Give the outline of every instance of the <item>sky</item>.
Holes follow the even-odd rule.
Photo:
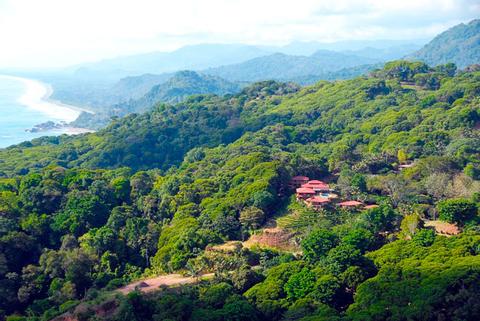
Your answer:
[[[57,67],[124,55],[156,51],[170,51],[185,45],[203,43],[242,43],[258,45],[282,45],[294,41],[309,41],[330,42],[347,40],[410,39],[428,39],[456,24],[480,17],[480,0],[171,0],[0,0],[0,68],[34,68]]]

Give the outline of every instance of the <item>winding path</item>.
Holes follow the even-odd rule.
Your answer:
[[[158,290],[160,286],[176,286],[184,284],[189,284],[196,283],[200,280],[213,278],[214,273],[202,274],[199,278],[187,277],[180,274],[169,274],[156,277],[148,279],[140,280],[129,284],[116,290],[124,294],[127,294],[137,289],[141,291],[146,293]]]

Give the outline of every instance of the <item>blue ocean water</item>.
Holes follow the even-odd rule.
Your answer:
[[[18,100],[25,92],[26,86],[22,81],[14,79],[0,77],[0,148],[5,147],[35,138],[48,135],[57,135],[62,132],[57,131],[34,133],[24,131],[33,127],[38,124],[51,120],[51,117],[39,111],[20,104]]]

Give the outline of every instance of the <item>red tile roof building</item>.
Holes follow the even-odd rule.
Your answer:
[[[317,192],[328,191],[330,191],[329,185],[327,183],[317,180],[311,180],[301,186],[303,187],[310,188]]]
[[[301,187],[301,185],[305,184],[309,181],[309,177],[303,176],[293,176],[289,184],[291,188],[296,188]]]
[[[309,188],[301,187],[302,188],[297,188],[296,191],[297,199],[301,199],[305,200],[315,195],[316,193],[313,189]]]
[[[311,207],[315,209],[319,209],[330,203],[331,201],[329,198],[317,196],[313,196],[305,201],[309,207]]]
[[[362,202],[354,201],[346,201],[338,203],[338,207],[339,206],[347,208],[357,207],[363,205],[363,203]]]

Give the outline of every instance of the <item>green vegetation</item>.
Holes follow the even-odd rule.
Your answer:
[[[154,104],[162,102],[167,103],[177,103],[195,94],[209,94],[222,96],[222,95],[238,93],[241,89],[240,84],[230,82],[218,77],[199,74],[192,71],[180,71],[171,76],[167,81],[152,85],[150,89],[142,96],[137,98],[131,98],[126,101],[120,102],[105,110],[92,114],[84,113],[73,123],[75,126],[93,128],[97,129],[105,126],[110,122],[112,117],[121,117],[133,113],[139,113],[149,110]]]
[[[480,141],[478,112],[480,71],[457,72],[453,65],[432,68],[424,64],[396,61],[366,77],[332,83],[324,82],[301,89],[291,84],[263,82],[244,88],[239,94],[226,96],[193,96],[176,105],[159,104],[147,113],[116,120],[100,132],[76,137],[45,137],[0,151],[0,310],[12,320],[48,320],[66,311],[81,320],[107,319],[120,320],[478,320],[480,252],[479,215],[480,183],[470,169],[479,167]],[[295,200],[288,186],[291,177],[298,174],[328,180],[340,198],[378,204],[378,208],[349,210],[331,206],[317,212]],[[179,271],[196,279],[205,272],[215,276],[199,283],[166,289],[147,295],[135,290],[125,296],[111,291],[135,279]],[[290,238],[295,254],[258,246],[247,247],[240,243],[275,222]],[[463,232],[453,237],[439,236],[423,222],[437,219],[457,223]],[[439,77],[438,86],[417,82],[419,75]]]
[[[334,79],[357,76],[369,69],[369,66],[381,63],[382,59],[367,58],[350,53],[346,53],[324,50],[320,50],[309,56],[296,56],[279,53],[258,57],[237,64],[218,67],[205,70],[205,73],[217,76],[233,81],[248,81],[250,82],[268,79],[288,81],[297,81],[310,84],[321,79]]]
[[[420,60],[434,66],[439,64],[454,63],[462,69],[472,64],[478,64],[480,61],[480,48],[479,44],[480,36],[480,20],[476,19],[466,24],[460,24],[453,27],[442,33],[435,38],[421,49],[409,56],[410,58]]]

